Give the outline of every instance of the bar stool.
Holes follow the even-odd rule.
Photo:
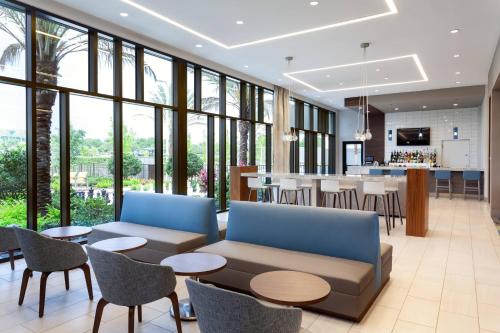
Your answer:
[[[268,192],[270,196],[269,199],[271,203],[274,201],[274,189],[276,189],[277,195],[278,196],[279,196],[280,188],[279,179],[277,183],[275,179],[271,179],[271,183],[267,184],[264,184],[264,186],[268,187]]]
[[[452,199],[451,182],[451,171],[449,170],[436,170],[435,173],[435,178],[436,198],[440,197],[439,196],[439,190],[441,189],[446,190],[448,191],[450,200]],[[442,184],[444,180],[445,181],[447,182],[443,185],[440,185],[440,180]]]
[[[321,207],[327,207],[328,198],[333,194],[333,209],[336,205],[336,200],[338,197],[339,203],[339,208],[342,208],[341,200],[342,198],[342,194],[344,194],[344,208],[347,209],[346,195],[344,191],[340,187],[340,182],[337,180],[328,180],[324,179],[320,181],[321,197]]]
[[[467,192],[477,192],[477,197],[480,202],[481,198],[481,187],[480,182],[481,176],[481,172],[476,170],[464,170],[463,172],[464,188],[464,199],[466,199]],[[468,186],[468,182],[477,182],[477,186]]]
[[[354,182],[346,180],[341,180],[340,183],[340,188],[344,193],[344,198],[348,193],[349,195],[349,209],[353,209],[353,199],[354,201],[355,199],[357,210],[359,210],[360,209],[357,192],[357,186],[356,182]],[[354,199],[353,198],[354,195]]]
[[[391,169],[390,172],[390,176],[393,177],[406,176],[406,171],[403,169]]]
[[[302,189],[303,198],[302,196],[303,201],[303,205],[307,205],[305,203],[304,189],[308,191],[308,196],[309,200],[308,205],[311,206],[312,184],[311,180],[302,180],[299,184],[298,188]]]
[[[398,212],[398,216],[402,226],[403,222],[400,202],[399,193],[399,183],[397,180],[393,179],[387,179],[385,184],[385,188],[387,192],[389,192],[388,202],[389,204],[389,213],[392,206],[392,216],[393,228],[395,227],[396,211],[396,205],[397,203]],[[398,171],[403,171],[404,174],[404,170],[395,170]],[[391,203],[389,199],[392,199],[392,205]],[[390,219],[391,215],[391,213],[389,217]]]
[[[384,173],[382,169],[369,169],[369,175],[384,175]]]
[[[285,178],[282,179],[280,179],[280,187],[281,193],[279,203],[283,203],[283,195],[285,198],[286,204],[287,204],[291,203],[289,202],[287,193],[290,194],[294,193],[295,195],[294,205],[298,205],[298,193],[301,192],[302,194],[302,198],[304,198],[304,188],[301,188],[298,186],[297,179]]]
[[[266,193],[268,193],[269,188],[263,185],[260,179],[258,178],[249,177],[247,180],[247,185],[249,189],[249,193],[248,200],[250,202],[252,193],[255,191],[257,195],[257,202],[258,200],[258,196],[259,192],[261,193],[262,197],[262,202],[264,202],[265,201]]]
[[[377,211],[377,207],[378,199],[382,199],[384,214],[386,222],[387,234],[390,235],[390,222],[388,216],[388,212],[389,192],[386,190],[384,181],[364,181],[363,184],[364,199],[363,200],[363,210],[365,210],[366,204],[368,199],[368,205],[370,206],[371,202],[371,198],[374,198],[374,210]]]

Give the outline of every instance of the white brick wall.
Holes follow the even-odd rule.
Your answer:
[[[481,168],[480,139],[481,141],[481,116],[479,108],[473,108],[457,109],[421,111],[386,113],[385,118],[385,158],[387,162],[390,158],[391,152],[395,150],[409,151],[418,149],[423,150],[429,149],[437,151],[437,160],[439,165],[441,158],[442,140],[453,140],[453,127],[458,127],[459,139],[470,139],[470,167],[475,168]],[[430,146],[397,146],[397,128],[415,128],[418,127],[431,127],[431,139]],[[388,132],[391,128],[393,135],[392,141],[388,141]]]

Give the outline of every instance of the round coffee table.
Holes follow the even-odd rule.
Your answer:
[[[89,246],[110,252],[123,253],[142,248],[148,243],[147,239],[140,237],[118,237],[116,238],[111,238],[96,242]]]
[[[223,257],[219,255],[206,253],[195,253],[184,253],[171,256],[161,261],[161,266],[171,266],[177,276],[189,276],[191,279],[198,280],[199,276],[206,275],[217,272],[225,268],[227,264],[227,260]],[[179,307],[181,320],[190,321],[196,320],[196,316],[189,298],[179,301]],[[170,311],[171,316],[174,317],[174,312],[172,307]]]
[[[326,299],[331,291],[331,287],[329,283],[320,277],[307,273],[292,271],[273,271],[260,274],[254,277],[250,282],[250,287],[253,294],[260,299],[276,304],[288,306],[303,306],[317,303]]]
[[[56,239],[61,239],[59,240],[68,239],[84,236],[89,234],[92,232],[92,228],[83,226],[66,226],[64,227],[58,227],[47,229],[41,232],[42,235]]]

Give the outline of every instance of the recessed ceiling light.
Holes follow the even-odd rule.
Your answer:
[[[344,86],[342,85],[345,83],[341,82],[339,84],[340,86]]]
[[[451,35],[452,34],[455,34],[459,32],[461,30],[457,29],[454,29],[450,30]]]
[[[204,46],[201,44],[196,44],[195,47],[197,48],[201,48]]]
[[[120,16],[124,17],[128,17],[129,15],[129,14],[125,12],[121,12],[120,15]]]
[[[460,75],[461,73],[462,72],[458,71],[454,73],[457,75]]]
[[[248,65],[244,65],[244,68],[249,68],[249,66]]]
[[[329,74],[327,74],[326,77],[329,78],[332,76]]]
[[[322,97],[320,95],[316,95],[317,99],[318,98]]]
[[[379,92],[378,88],[377,90],[376,88],[375,92]]]
[[[459,58],[460,56],[460,54],[454,54],[453,57],[455,58]]]
[[[236,23],[238,25],[243,25],[244,23],[245,22],[241,20],[237,20]]]
[[[453,106],[456,107],[459,105],[456,103],[454,103]]]
[[[400,109],[397,107],[393,109],[396,111],[398,111]]]
[[[458,84],[461,84],[461,81],[457,81],[454,83]]]
[[[380,68],[378,68],[377,67],[376,72],[380,72]]]
[[[280,78],[277,80],[280,82],[283,80]]]
[[[422,108],[425,109],[428,107],[425,105],[423,105]]]
[[[384,80],[388,80],[390,78],[386,77],[385,76]]]
[[[320,3],[317,1],[311,1],[309,4],[312,6],[316,6]]]

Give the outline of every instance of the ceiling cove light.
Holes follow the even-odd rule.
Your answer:
[[[216,45],[226,49],[232,49],[264,43],[281,39],[293,37],[310,33],[331,29],[339,27],[371,20],[380,18],[398,13],[398,9],[394,1],[396,0],[384,0],[387,10],[380,13],[330,24],[312,28],[274,36],[242,43],[230,45],[224,43],[201,32],[193,29],[173,19],[163,15],[151,9],[136,2],[138,0],[120,0],[123,2],[145,13],[172,25],[176,27],[208,41]]]
[[[414,54],[381,59],[359,62],[339,65],[317,68],[298,71],[293,72],[283,73],[284,76],[316,91],[321,93],[354,90],[365,88],[372,88],[417,83],[430,81],[419,59],[418,55]],[[387,62],[403,59],[412,58],[422,78],[418,80],[395,82],[381,84],[363,85],[343,88],[331,89],[325,89],[327,90],[320,89],[311,84],[297,78],[294,75],[306,73],[337,69],[376,63]]]

